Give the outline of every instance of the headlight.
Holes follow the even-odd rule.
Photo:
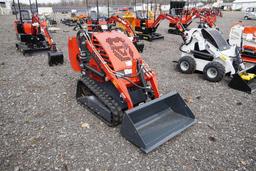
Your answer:
[[[106,25],[101,25],[101,29],[103,30],[107,30],[108,28],[108,26]]]
[[[121,71],[116,72],[116,75],[115,73],[116,77],[120,77],[131,76],[132,73],[132,69],[125,69],[122,71]]]

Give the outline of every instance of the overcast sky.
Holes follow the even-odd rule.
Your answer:
[[[52,2],[52,3],[56,2],[56,3],[61,1],[59,0],[37,0],[39,4],[40,3],[45,3]],[[20,0],[20,2],[27,3],[29,3],[29,0]],[[35,0],[31,0],[32,3],[36,1]],[[14,0],[9,0],[11,2]],[[17,2],[17,0],[14,1]]]

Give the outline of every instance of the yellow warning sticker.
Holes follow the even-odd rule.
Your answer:
[[[223,54],[220,55],[220,60],[221,58],[224,62],[225,61],[229,60],[229,57]]]

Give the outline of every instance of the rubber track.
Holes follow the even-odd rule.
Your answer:
[[[97,111],[97,109],[91,107],[86,104],[82,104],[82,105],[87,107],[94,112],[94,114],[107,124],[110,126],[116,126],[122,122],[123,114],[123,112],[117,102],[109,95],[99,86],[97,84],[95,81],[86,76],[82,76],[81,80],[88,89],[111,111],[111,122],[108,121],[99,115],[99,111]],[[78,101],[79,103],[79,100]]]

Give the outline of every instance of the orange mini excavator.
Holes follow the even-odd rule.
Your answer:
[[[76,98],[79,103],[87,107],[98,117],[110,126],[115,126],[122,123],[121,130],[121,134],[128,140],[140,148],[143,152],[148,153],[195,123],[195,118],[192,112],[178,93],[173,92],[160,96],[155,72],[151,70],[142,58],[140,54],[130,39],[123,33],[101,25],[102,31],[89,32],[78,23],[79,30],[75,36],[69,38],[68,42],[69,60],[74,71],[82,73],[77,85]]]
[[[173,1],[171,0],[170,3],[169,16],[170,16],[175,20],[173,20],[169,22],[169,26],[168,33],[173,34],[181,34],[181,32],[176,28],[177,22],[179,22],[186,28],[191,24],[193,19],[196,17],[195,14],[196,11],[192,10],[184,10],[184,6],[186,5],[186,1]]]
[[[20,50],[23,54],[24,55],[27,53],[37,51],[48,50],[48,63],[50,66],[59,64],[63,64],[64,59],[63,54],[63,53],[57,50],[56,45],[47,29],[47,23],[44,19],[42,22],[39,18],[38,13],[38,9],[37,0],[35,4],[36,8],[37,9],[32,8],[31,0],[29,0],[30,6],[30,10],[26,10],[22,9],[21,8],[19,0],[18,1],[18,12],[16,12],[16,9],[14,0],[13,1],[13,3],[16,15],[16,19],[14,23],[15,28],[18,41],[16,44],[16,48]]]
[[[178,21],[180,23],[186,28],[192,23],[194,19],[199,18],[200,20],[199,28],[206,28],[210,27],[211,28],[215,27],[216,19],[217,21],[217,16],[222,16],[222,13],[217,9],[204,9],[206,8],[201,9],[197,8],[185,9],[184,8],[187,2],[187,6],[189,5],[188,2],[189,1],[173,1],[171,0],[170,3],[169,17],[170,16],[175,20],[169,21],[169,28],[168,32],[172,34],[182,34],[176,27]]]
[[[148,0],[147,0],[146,9],[147,10],[137,10],[135,9],[136,16],[131,13],[126,13],[123,18],[130,22],[130,23],[133,27],[135,29],[136,33],[140,38],[145,40],[152,41],[157,39],[161,39],[165,38],[161,34],[156,32],[159,25],[162,20],[167,20],[169,23],[170,28],[168,31],[169,33],[178,34],[183,34],[177,26],[181,26],[185,28],[189,26],[194,18],[200,18],[200,21],[207,24],[207,27],[213,27],[216,20],[217,19],[211,16],[203,16],[196,10],[194,10],[190,11],[189,15],[182,15],[182,18],[178,15],[169,14],[161,13],[156,17],[156,1],[155,4],[155,13],[154,15],[150,17],[149,5]],[[153,5],[151,2],[151,9]],[[135,1],[135,7],[136,5],[136,0]],[[180,3],[179,1],[178,4]]]
[[[124,18],[128,21],[129,21],[136,33],[140,38],[145,40],[152,41],[158,39],[162,39],[165,37],[160,34],[156,32],[157,29],[159,25],[158,21],[155,21],[158,19],[155,19],[156,13],[154,13],[150,10],[149,9],[149,4],[148,0],[147,0],[146,9],[144,9],[144,0],[142,0],[142,9],[137,9],[137,2],[136,0],[134,1],[135,5],[135,15],[130,12],[128,12],[122,17]],[[151,2],[151,8],[153,8],[153,4]]]

